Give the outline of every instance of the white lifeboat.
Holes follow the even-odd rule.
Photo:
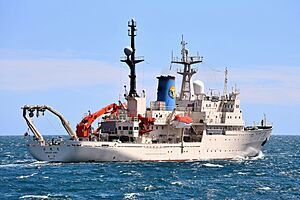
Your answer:
[[[171,124],[174,128],[186,128],[191,126],[193,121],[191,117],[187,116],[183,116],[182,114],[177,114],[172,121]]]

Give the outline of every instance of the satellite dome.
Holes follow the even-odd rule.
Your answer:
[[[197,80],[193,82],[194,91],[195,95],[205,94],[204,93],[204,84],[201,80]]]
[[[126,56],[130,56],[131,55],[133,51],[131,47],[127,46],[129,47],[126,47],[124,48],[124,52]]]

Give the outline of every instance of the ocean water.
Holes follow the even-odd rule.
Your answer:
[[[1,136],[0,141],[0,199],[300,199],[300,136],[272,136],[269,142],[265,147],[262,154],[255,159],[234,161],[210,161],[175,163],[144,163],[140,162],[122,163],[51,163],[35,161],[26,150],[22,136]]]

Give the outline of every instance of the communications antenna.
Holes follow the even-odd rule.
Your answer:
[[[225,74],[224,85],[223,95],[225,98],[227,94],[228,82],[228,71],[226,66],[225,70]]]
[[[180,95],[179,100],[191,100],[191,80],[192,76],[196,73],[196,69],[191,67],[191,65],[202,62],[203,57],[198,55],[196,56],[189,56],[189,53],[187,48],[186,47],[187,43],[184,40],[182,34],[182,38],[181,45],[182,46],[181,53],[182,56],[180,60],[178,57],[173,57],[171,63],[174,63],[183,65],[183,72],[181,69],[176,72],[181,75],[182,75],[182,81]]]

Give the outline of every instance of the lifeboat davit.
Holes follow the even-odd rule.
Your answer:
[[[191,126],[193,121],[191,117],[187,116],[183,116],[182,114],[177,114],[172,121],[171,124],[174,128],[184,128],[189,127]]]

